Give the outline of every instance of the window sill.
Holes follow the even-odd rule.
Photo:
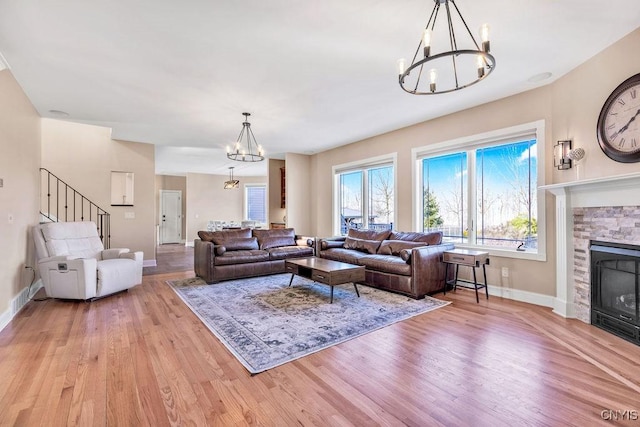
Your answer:
[[[518,251],[514,249],[502,249],[484,246],[454,243],[456,248],[477,250],[489,252],[489,255],[497,257],[519,259],[537,261],[543,262],[547,261],[545,252],[522,251]]]

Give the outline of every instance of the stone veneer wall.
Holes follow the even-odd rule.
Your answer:
[[[586,207],[573,209],[574,282],[575,290],[575,313],[577,318],[590,324],[590,262],[589,245],[591,240],[640,245],[640,206],[628,206],[626,207]]]

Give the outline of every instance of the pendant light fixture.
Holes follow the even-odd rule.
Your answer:
[[[232,165],[231,167],[229,167],[230,173],[229,171],[230,175],[229,180],[224,182],[224,189],[235,189],[239,188],[239,180],[234,179],[233,175],[233,171],[234,167]]]
[[[264,152],[262,146],[257,143],[250,126],[251,126],[248,120],[250,113],[244,112],[245,119],[243,123],[243,127],[233,148],[227,146],[227,157],[232,160],[246,162],[256,162],[264,160]]]
[[[408,68],[404,59],[398,60],[399,83],[402,89],[411,94],[418,95],[427,95],[448,93],[470,86],[484,79],[495,69],[496,63],[494,56],[490,53],[489,28],[487,24],[482,25],[480,32],[482,47],[479,46],[459,10],[454,0],[434,0],[435,4],[428,21],[411,63]],[[444,47],[445,43],[449,49],[439,53],[434,52],[432,48],[434,40]],[[446,16],[446,22],[441,27],[435,28],[439,16]],[[468,43],[466,48],[459,48],[458,41],[462,47],[465,39]],[[456,38],[455,27],[461,35],[460,39]],[[435,33],[439,28],[441,32]],[[454,20],[457,14],[458,19]]]

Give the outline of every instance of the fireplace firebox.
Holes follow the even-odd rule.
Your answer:
[[[640,261],[640,246],[607,242],[591,241],[590,247],[591,265],[591,323],[618,336],[640,345],[640,307],[639,303]]]

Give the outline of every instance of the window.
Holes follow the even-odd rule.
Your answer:
[[[261,223],[266,223],[266,214],[267,210],[266,203],[266,185],[262,184],[245,184],[245,220],[255,221]]]
[[[468,202],[467,181],[467,154],[463,152],[422,159],[423,179],[422,201],[423,213],[422,230],[442,230],[444,238],[457,242],[465,242],[467,235],[467,206]]]
[[[348,228],[387,229],[393,228],[395,205],[395,196],[394,159],[385,158],[367,162],[356,165],[344,165],[333,168],[336,179],[335,195],[336,205],[336,233],[346,235]]]
[[[535,256],[541,254],[544,258],[544,232],[539,220],[544,217],[544,200],[540,205],[536,189],[541,183],[542,167],[538,160],[542,149],[544,126],[542,122],[436,145],[432,152],[428,146],[415,151],[419,177],[418,228],[424,231],[439,230],[443,232],[444,239],[462,246],[481,247],[494,253],[507,252],[516,252]]]

